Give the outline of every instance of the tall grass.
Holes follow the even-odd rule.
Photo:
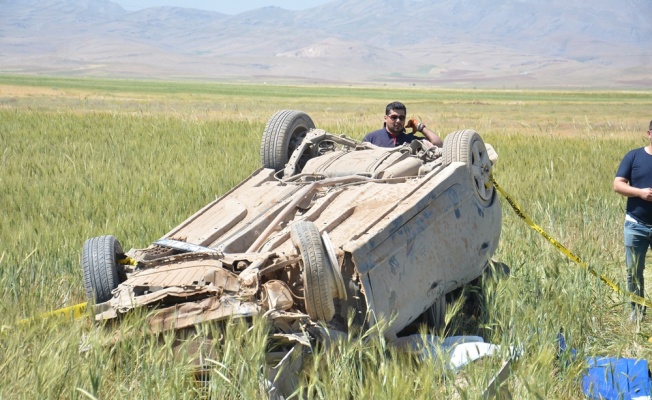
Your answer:
[[[651,92],[559,92],[435,91],[376,88],[320,88],[0,77],[0,328],[0,398],[253,398],[265,395],[260,366],[266,344],[265,323],[259,322],[252,331],[237,323],[224,331],[202,326],[188,337],[225,335],[225,341],[215,344],[208,385],[194,382],[188,342],[178,343],[170,336],[148,337],[137,315],[117,327],[124,339],[111,346],[113,330],[95,326],[90,320],[40,320],[17,326],[17,320],[85,301],[79,261],[81,245],[89,237],[113,233],[126,248],[147,246],[194,212],[244,179],[259,166],[259,142],[267,119],[278,109],[300,109],[307,112],[320,128],[357,138],[379,127],[385,104],[396,99],[406,102],[410,115],[416,115],[442,136],[459,129],[476,129],[500,154],[493,175],[539,225],[602,274],[624,284],[622,225],[625,202],[611,188],[616,167],[627,150],[642,145],[652,103]],[[650,358],[650,319],[638,324],[626,323],[626,300],[614,293],[527,227],[503,200],[503,231],[497,258],[511,266],[509,278],[488,281],[483,290],[483,301],[473,313],[464,313],[461,302],[450,310],[451,323],[442,334],[477,334],[507,350],[511,345],[524,351],[506,384],[514,398],[581,399],[578,383],[582,363],[557,359],[556,337],[562,327],[570,346],[578,350],[578,361],[591,354]],[[319,398],[477,398],[499,365],[498,358],[476,363],[456,373],[445,369],[440,358],[419,360],[398,352],[372,331],[365,336],[345,338],[335,346],[313,354],[300,378],[297,395]]]

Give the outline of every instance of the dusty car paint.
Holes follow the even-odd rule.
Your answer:
[[[132,249],[124,255],[134,261],[121,272],[126,276],[111,292],[112,298],[97,305],[96,320],[111,320],[138,307],[151,307],[150,326],[153,332],[187,328],[200,323],[259,315],[271,320],[276,338],[304,346],[309,346],[306,327],[314,328],[321,324],[333,331],[346,331],[348,310],[355,310],[355,323],[369,327],[381,319],[392,320],[384,335],[392,342],[406,326],[416,321],[446,294],[480,276],[498,245],[501,227],[501,206],[489,183],[488,175],[496,156],[490,146],[488,151],[474,131],[452,133],[456,142],[446,141],[443,149],[417,143],[398,148],[386,149],[328,133],[317,128],[301,132],[283,169],[261,168],[221,197],[207,205],[145,249]],[[313,259],[317,264],[317,289],[307,290],[306,263],[312,260],[300,251],[293,225],[307,222],[320,234],[321,242]],[[445,146],[458,146],[470,137],[472,149],[460,151],[471,160],[455,160],[456,151]],[[295,128],[308,119],[294,111],[282,125]],[[327,311],[310,311],[306,295],[321,295],[316,304]],[[105,264],[83,265],[85,274],[102,274]],[[328,313],[331,301],[334,309],[332,317]],[[321,320],[314,315],[328,315]]]

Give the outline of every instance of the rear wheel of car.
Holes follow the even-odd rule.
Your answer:
[[[85,289],[89,301],[97,303],[102,303],[110,300],[112,296],[111,291],[117,287],[119,283],[118,264],[118,256],[124,253],[117,239],[113,236],[108,235],[87,239],[83,245],[81,262]]]
[[[290,110],[281,110],[274,114],[269,120],[264,130],[261,142],[261,147],[260,151],[261,163],[264,168],[271,168],[277,171],[282,170],[289,160],[292,153],[299,145],[305,137],[308,131],[315,128],[314,123],[310,117],[302,111]]]
[[[444,163],[448,164],[452,162],[463,162],[467,166],[477,198],[483,204],[488,205],[492,200],[494,192],[494,188],[490,178],[492,163],[490,159],[485,145],[479,134],[472,130],[462,130],[451,133],[446,136],[444,143]]]
[[[314,223],[307,221],[298,221],[291,225],[291,237],[294,244],[298,249],[302,258],[303,264],[302,276],[304,285],[305,307],[310,318],[316,321],[322,321],[329,322],[333,317],[335,312],[333,291],[330,279],[330,266],[326,258],[326,253],[322,244],[321,237],[318,229]]]

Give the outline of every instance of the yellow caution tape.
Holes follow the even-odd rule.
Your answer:
[[[44,313],[35,318],[29,318],[18,321],[18,325],[23,325],[28,323],[33,320],[38,319],[42,319],[52,317],[65,317],[70,316],[74,319],[78,319],[84,316],[86,312],[88,302],[78,304],[63,308],[46,313]],[[117,260],[117,263],[121,265],[129,265],[136,266],[139,261],[127,256]]]
[[[652,307],[652,302],[631,292],[622,289],[616,284],[605,276],[598,273],[560,243],[553,238],[539,226],[533,222],[529,216],[525,214],[522,209],[507,192],[504,191],[496,181],[492,174],[490,178],[494,186],[504,197],[519,217],[525,221],[529,226],[543,236],[544,238],[577,264],[585,268],[588,272],[597,277],[614,291],[622,295],[629,297],[630,301],[648,307]]]
[[[125,258],[119,259],[117,261],[118,264],[125,265],[129,265],[136,266],[138,263],[138,261],[130,257],[126,256]]]
[[[49,312],[41,314],[37,318],[32,318],[24,319],[18,322],[18,325],[23,325],[37,319],[43,319],[53,317],[71,317],[74,319],[78,319],[84,316],[86,311],[87,305],[88,303],[84,302],[79,304],[59,309]]]

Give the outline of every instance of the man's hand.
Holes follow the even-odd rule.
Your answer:
[[[630,186],[628,180],[622,177],[615,177],[613,187],[615,192],[622,195],[626,197],[637,197],[649,202],[652,202],[652,188],[638,188]]]
[[[640,189],[640,192],[639,197],[649,202],[652,202],[652,188],[643,188],[645,189]]]
[[[409,133],[414,134],[416,131],[417,133],[417,128],[419,124],[419,122],[416,118],[412,118],[406,122],[405,126],[406,130],[408,128],[412,128],[412,132]]]

